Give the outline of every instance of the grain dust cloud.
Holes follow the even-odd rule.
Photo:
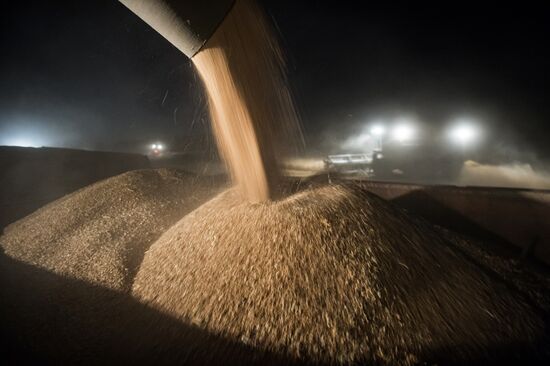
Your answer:
[[[192,59],[206,87],[213,129],[220,152],[229,167],[233,179],[246,198],[253,202],[263,201],[276,196],[276,188],[279,180],[278,165],[278,156],[294,151],[299,148],[302,140],[300,131],[298,114],[287,84],[283,54],[263,13],[253,1],[241,0],[236,2],[232,10],[201,51]]]
[[[550,189],[550,173],[536,170],[529,163],[499,164],[500,165],[482,164],[470,160],[465,162],[460,172],[458,180],[458,184],[462,185],[485,186],[532,189]]]

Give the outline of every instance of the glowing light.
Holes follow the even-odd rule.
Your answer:
[[[393,129],[392,133],[392,137],[396,140],[400,142],[407,142],[415,138],[416,132],[415,128],[409,123],[407,122],[400,122],[400,123],[396,125]]]
[[[479,127],[471,122],[465,121],[461,121],[449,129],[448,136],[450,140],[459,145],[464,146],[469,146],[477,142],[480,138],[481,133]]]
[[[11,139],[5,144],[8,146],[33,147],[41,147],[42,145],[37,142],[27,138],[22,137],[19,137]]]
[[[151,149],[154,150],[162,150],[164,149],[164,145],[160,143],[155,143],[151,145]]]
[[[0,133],[0,145],[10,146],[29,147],[41,147],[49,144],[44,134],[37,133],[36,131],[28,131],[20,132],[16,131],[15,134],[10,131],[4,134]]]
[[[380,137],[384,135],[386,131],[384,126],[380,124],[375,124],[370,128],[370,132],[373,136]]]
[[[39,119],[32,116],[14,116],[10,123],[3,124],[4,120],[0,121],[0,145],[27,147],[71,147],[74,136],[68,131],[61,126],[44,119]]]

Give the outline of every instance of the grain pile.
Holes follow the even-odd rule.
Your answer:
[[[254,203],[277,196],[276,188],[279,180],[277,165],[282,154],[294,151],[300,146],[301,136],[297,112],[287,85],[284,62],[281,50],[265,16],[253,0],[237,0],[232,9],[219,27],[200,52],[192,58],[207,90],[211,120],[218,147],[221,154],[228,166],[234,181],[246,198]]]
[[[533,262],[527,262],[519,258],[517,255],[513,257],[500,255],[496,253],[496,246],[501,244],[493,244],[462,236],[456,233],[440,227],[435,227],[439,234],[447,240],[449,244],[464,254],[479,267],[481,271],[485,271],[505,281],[508,287],[516,291],[525,295],[535,307],[541,310],[547,317],[550,316],[550,273],[548,268],[541,263]]]
[[[0,237],[0,245],[9,257],[69,278],[82,280],[114,290],[128,290],[145,251],[171,225],[211,196],[217,187],[215,181],[174,170],[159,169],[132,171],[97,183],[59,199],[6,228],[4,235]]]
[[[507,361],[527,355],[536,358],[545,334],[544,321],[524,296],[513,291],[497,278],[486,273],[429,224],[409,217],[386,202],[356,186],[336,185],[310,188],[279,201],[256,204],[242,202],[235,190],[226,191],[182,219],[153,244],[146,254],[133,284],[132,294],[145,304],[181,321],[220,337],[303,361],[329,363],[411,364],[418,362],[460,363],[464,362]]]

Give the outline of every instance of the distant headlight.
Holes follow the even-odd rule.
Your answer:
[[[454,143],[464,147],[473,145],[479,140],[481,136],[481,132],[479,128],[475,124],[465,121],[467,122],[461,122],[455,125],[449,129],[448,134],[448,138]]]
[[[396,140],[400,142],[407,142],[411,140],[415,137],[416,133],[414,127],[408,124],[399,124],[393,129],[392,133],[392,137]]]

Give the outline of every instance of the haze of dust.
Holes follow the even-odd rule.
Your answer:
[[[192,59],[206,87],[213,129],[220,152],[229,168],[233,181],[248,200],[252,202],[267,200],[277,195],[275,188],[279,179],[277,156],[297,150],[302,140],[298,115],[287,85],[284,61],[281,50],[263,13],[253,0],[238,0],[223,22],[201,51]]]
[[[481,164],[470,160],[465,162],[459,177],[459,185],[465,185],[488,186],[501,187],[522,188],[537,189],[550,189],[550,174],[534,171],[530,164],[522,164],[492,165]]]

